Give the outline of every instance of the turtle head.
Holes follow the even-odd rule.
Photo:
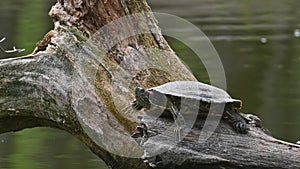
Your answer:
[[[146,90],[142,88],[138,87],[136,88],[135,89],[135,98],[136,98],[132,105],[135,109],[139,110],[143,108],[150,109],[151,105],[151,103],[149,99],[149,95],[150,95],[149,91]]]

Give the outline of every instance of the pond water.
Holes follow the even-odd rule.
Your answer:
[[[242,1],[234,0],[228,1],[212,0],[203,0],[200,2],[196,0],[178,1],[166,1],[152,0],[150,3],[154,11],[173,14],[184,18],[196,25],[206,34],[213,44],[220,56],[226,73],[227,85],[228,92],[233,96],[243,100],[243,111],[247,113],[252,113],[257,115],[263,120],[263,125],[271,131],[275,137],[288,141],[295,142],[300,139],[300,65],[300,12],[297,8],[298,1],[291,0],[283,1],[266,0],[262,1],[255,0],[249,1]],[[193,57],[191,51],[181,48],[176,51],[192,70],[195,75],[200,81],[209,82],[209,78],[205,73],[199,62],[197,57]]]
[[[300,139],[300,89],[300,32],[300,13],[297,0],[266,0],[262,1],[254,0],[250,1],[192,0],[175,0],[171,1],[152,0],[148,1],[154,11],[170,13],[186,19],[199,27],[209,38],[218,52],[223,64],[226,75],[228,92],[234,97],[243,99],[243,112],[257,114],[262,120],[265,127],[269,129],[275,137],[288,141],[295,142]],[[80,142],[67,133],[53,129],[38,128],[30,129],[15,133],[8,133],[0,135],[0,168],[15,169],[19,168],[30,169],[38,168],[49,169],[60,168],[71,169],[80,168],[93,169],[106,168],[102,161],[94,155]],[[14,46],[25,49],[28,54],[32,51],[36,42],[42,38],[44,34],[52,28],[52,22],[47,14],[51,6],[56,1],[28,0],[0,0],[0,38],[4,36],[8,39],[1,45],[8,49]],[[183,46],[178,46],[172,39],[168,39],[181,59],[188,65],[199,80],[208,83],[209,79],[204,68],[190,50]],[[1,54],[2,58],[11,56]]]

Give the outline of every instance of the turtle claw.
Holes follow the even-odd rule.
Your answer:
[[[134,101],[133,101],[131,105],[125,106],[127,107],[122,108],[122,112],[124,112],[124,114],[130,114],[134,111],[132,110],[141,110],[143,107],[139,104],[138,103],[136,100]]]
[[[250,129],[248,125],[247,125],[245,121],[236,121],[238,122],[234,122],[233,125],[234,128],[236,132],[243,134],[246,134]]]
[[[243,116],[235,110],[229,110],[225,111],[225,117],[227,117],[228,118],[230,123],[233,123],[233,127],[234,129],[237,133],[246,134],[250,129]]]
[[[132,112],[132,110],[133,110],[131,105],[127,106],[122,109],[122,112],[124,112],[124,114],[128,114]]]
[[[147,138],[149,137],[148,133],[148,129],[146,125],[143,123],[142,123],[136,127],[136,131],[131,135],[131,137],[136,138],[140,137]]]

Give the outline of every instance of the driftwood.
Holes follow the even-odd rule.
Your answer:
[[[160,118],[156,119],[146,118],[142,120],[148,127],[150,138],[133,139],[131,135],[140,121],[138,112],[130,113],[125,113],[124,109],[134,98],[133,94],[134,86],[149,87],[176,80],[196,80],[180,61],[161,35],[154,16],[149,13],[141,17],[136,17],[139,28],[153,31],[158,33],[139,34],[125,38],[120,37],[120,31],[128,32],[133,31],[132,24],[125,22],[120,22],[116,25],[105,29],[106,33],[98,31],[101,27],[127,15],[142,12],[150,12],[150,8],[144,0],[127,1],[123,0],[100,1],[96,0],[58,0],[57,4],[51,9],[50,14],[55,23],[55,29],[47,34],[38,44],[32,55],[16,58],[0,60],[0,133],[40,126],[53,127],[67,131],[82,141],[111,168],[210,168],[300,168],[300,146],[276,139],[266,134],[262,128],[251,126],[249,134],[238,134],[233,131],[230,125],[225,122],[221,121],[214,133],[209,138],[207,133],[201,131],[205,121],[204,119],[198,119],[192,129],[180,143],[174,143],[171,132],[165,132],[173,122],[168,118]],[[199,132],[203,137],[208,139],[199,140]],[[111,43],[111,39],[115,39],[115,43]],[[158,133],[161,137],[155,137]],[[156,52],[161,50],[165,52]]]

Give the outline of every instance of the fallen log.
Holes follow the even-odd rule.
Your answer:
[[[166,132],[174,122],[168,118],[143,118],[143,122],[148,126],[149,138],[141,138],[135,139],[131,137],[144,114],[137,112],[129,114],[122,110],[129,105],[134,98],[134,87],[139,86],[147,88],[175,80],[196,80],[186,67],[180,61],[164,39],[161,33],[154,16],[145,1],[131,1],[65,0],[60,0],[51,9],[50,14],[55,24],[55,29],[51,31],[38,43],[35,51],[30,55],[17,58],[4,59],[0,60],[0,133],[18,131],[27,128],[42,126],[58,128],[67,131],[82,141],[111,168],[201,168],[300,168],[300,146],[279,140],[267,134],[263,128],[252,125],[248,134],[237,134],[228,123],[221,120],[213,134],[202,130],[206,119],[197,119],[193,127],[182,141],[178,143],[172,140],[172,132]],[[142,13],[142,15],[131,15],[134,22],[117,22],[118,19],[134,13]],[[148,33],[135,32],[137,28]]]

